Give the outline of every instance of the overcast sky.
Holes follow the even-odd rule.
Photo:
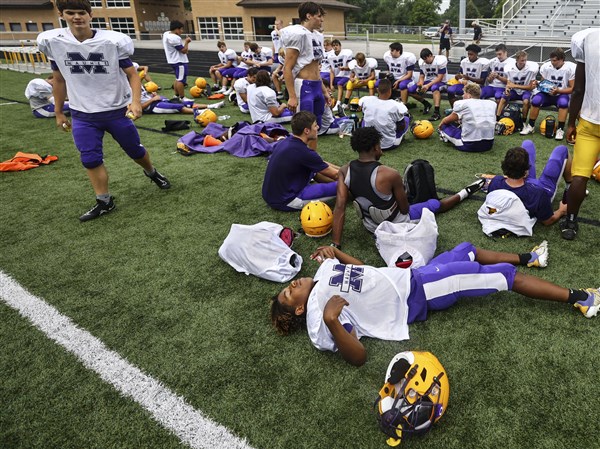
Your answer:
[[[449,6],[450,2],[450,0],[443,0],[439,9],[440,12],[444,12]]]

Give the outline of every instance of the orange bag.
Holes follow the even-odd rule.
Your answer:
[[[0,172],[19,171],[27,170],[39,167],[41,165],[47,165],[59,159],[57,156],[48,155],[44,156],[34,153],[29,153],[17,152],[12,159],[0,163]]]

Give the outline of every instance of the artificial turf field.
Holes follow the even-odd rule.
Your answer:
[[[22,92],[33,75],[0,70],[0,160],[8,160],[18,151],[58,155],[57,163],[25,172],[0,173],[0,269],[132,363],[255,448],[385,448],[385,437],[378,429],[372,407],[390,359],[402,350],[428,350],[436,354],[448,372],[451,388],[449,408],[437,427],[424,437],[404,440],[404,448],[599,448],[598,416],[600,389],[598,380],[600,324],[567,305],[530,300],[506,291],[490,297],[465,299],[449,311],[433,313],[427,321],[410,326],[410,341],[387,342],[364,339],[369,361],[361,369],[352,368],[337,355],[314,350],[305,332],[282,338],[274,332],[268,319],[269,298],[283,286],[238,273],[218,258],[217,251],[233,223],[251,224],[265,220],[299,229],[299,214],[274,211],[265,206],[260,194],[266,158],[239,159],[226,154],[181,156],[174,151],[178,132],[166,135],[159,131],[170,116],[147,115],[135,122],[156,166],[174,185],[169,191],[159,191],[109,137],[105,139],[105,156],[117,209],[106,217],[83,224],[77,218],[93,204],[94,196],[69,134],[56,131],[54,119],[34,119]],[[132,400],[124,397],[2,301],[0,305],[0,398],[0,448],[176,448],[183,444]],[[568,287],[600,287],[600,183],[590,182],[577,241],[562,241],[557,227],[536,226],[534,237],[493,240],[485,236],[475,215],[484,195],[480,194],[437,218],[439,227],[438,251],[446,250],[465,240],[495,251],[525,252],[544,239],[549,241],[550,263],[547,269],[518,269]],[[421,142],[408,135],[401,148],[385,154],[381,162],[402,170],[412,159],[427,158],[435,168],[439,191],[454,192],[474,180],[474,173],[498,173],[505,150],[522,142],[519,135],[498,137],[492,151],[481,154],[461,154],[433,137]],[[382,264],[372,239],[349,209],[344,234],[344,250],[375,266]],[[330,136],[319,139],[319,151],[325,160],[341,165],[355,157],[347,139]],[[299,237],[293,247],[305,260],[300,275],[313,275],[318,265],[307,257],[317,245],[331,242]],[[539,171],[556,142],[535,134]],[[232,115],[227,124],[246,118],[230,105],[216,113]],[[152,74],[161,85],[169,86],[172,76]],[[426,118],[416,109],[415,119]]]

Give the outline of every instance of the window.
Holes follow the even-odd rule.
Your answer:
[[[131,7],[130,3],[132,3],[128,0],[108,0],[106,1],[106,5],[109,9],[110,8]]]
[[[198,20],[199,29],[201,38],[206,39],[219,39],[220,37],[218,21],[217,17],[199,17]]]
[[[18,32],[22,31],[22,25],[19,23],[10,23],[10,30],[14,32]]]
[[[133,38],[135,38],[135,28],[134,23],[132,18],[110,18],[110,22],[112,30],[120,32],[128,35]]]
[[[45,31],[54,29],[54,24],[52,23],[42,23],[42,30]]]
[[[94,8],[101,8],[102,6],[102,0],[90,0],[91,7]]]
[[[35,32],[39,31],[38,28],[38,24],[36,23],[27,23],[26,26],[27,31],[30,32]]]
[[[105,18],[101,17],[100,18],[94,17],[91,22],[91,28],[96,29],[104,29],[104,30],[108,29],[108,26]]]
[[[244,38],[242,17],[224,17],[222,18],[224,37],[226,39],[239,40],[243,40]]]
[[[6,31],[6,27],[4,23],[0,23],[0,32],[4,32]]]

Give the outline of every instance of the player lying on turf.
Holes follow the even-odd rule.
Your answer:
[[[477,248],[465,241],[453,249],[437,256],[426,265],[415,269],[379,268],[364,265],[361,261],[333,247],[319,247],[310,257],[322,263],[313,278],[300,278],[295,280],[272,299],[270,315],[272,323],[281,334],[286,335],[305,326],[314,346],[321,350],[339,351],[344,359],[353,365],[360,366],[366,362],[366,351],[359,339],[364,336],[388,340],[408,340],[408,324],[426,320],[428,311],[448,309],[462,297],[488,295],[500,291],[511,290],[528,297],[572,304],[588,318],[595,316],[600,308],[600,290],[595,288],[573,290],[561,287],[539,278],[517,272],[515,265],[546,267],[548,255],[547,243],[543,242],[530,253],[514,254],[490,251]]]

